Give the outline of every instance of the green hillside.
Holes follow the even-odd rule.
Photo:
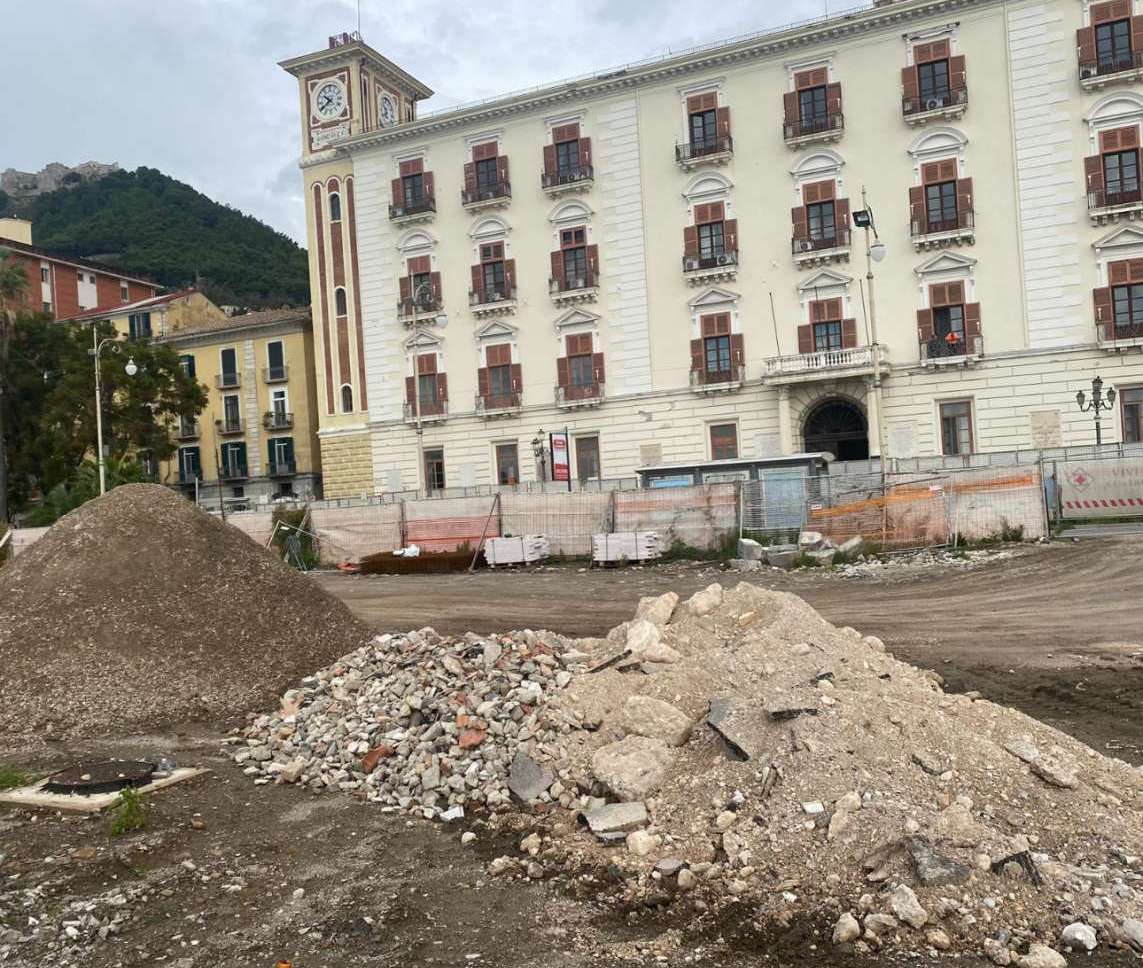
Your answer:
[[[0,215],[5,208],[33,221],[35,244],[67,255],[97,259],[127,272],[147,276],[169,287],[180,287],[196,283],[216,302],[257,308],[309,304],[307,254],[288,237],[250,216],[215,201],[156,170],[141,167],[134,172],[119,171],[103,178],[45,194],[20,204],[0,197]]]

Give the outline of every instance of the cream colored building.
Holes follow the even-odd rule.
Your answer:
[[[431,91],[354,36],[331,37],[330,48],[282,63],[299,81],[323,463],[329,496],[535,478],[531,441],[539,430],[571,430],[573,474],[617,479],[644,465],[831,449],[842,458],[921,457],[1093,443],[1092,421],[1074,403],[1097,373],[1120,392],[1104,440],[1139,440],[1143,408],[1143,211],[1138,155],[1143,114],[1142,0],[895,0],[850,14],[428,115],[415,108]],[[867,262],[865,233],[850,215],[871,208],[885,257]],[[416,399],[420,400],[424,462],[419,461]]]

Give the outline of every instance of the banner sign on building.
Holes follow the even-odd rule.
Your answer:
[[[552,459],[552,480],[557,481],[565,481],[570,483],[570,463],[568,433],[564,431],[550,433],[550,447]]]

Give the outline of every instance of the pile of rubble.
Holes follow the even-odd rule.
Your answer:
[[[877,639],[832,626],[798,598],[743,583],[728,592],[714,584],[680,605],[674,593],[641,601],[636,617],[603,639],[568,642],[540,633],[444,640],[430,631],[383,638],[287,695],[281,713],[255,721],[237,755],[251,775],[357,791],[391,806],[459,819],[462,809],[486,810],[520,837],[520,854],[494,859],[491,874],[539,879],[561,871],[582,872],[595,883],[617,885],[627,905],[678,903],[696,912],[751,909],[759,923],[813,922],[839,945],[864,952],[898,949],[984,953],[999,965],[1046,968],[1062,964],[1060,952],[1104,945],[1143,948],[1143,774],[1011,709],[967,695],[944,694],[939,676],[894,660]],[[506,811],[513,797],[532,809]]]

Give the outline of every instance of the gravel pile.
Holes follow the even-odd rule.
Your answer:
[[[382,635],[285,693],[278,713],[259,717],[231,743],[242,743],[232,757],[257,784],[276,780],[306,785],[315,790],[354,791],[386,807],[421,812],[426,818],[459,816],[454,808],[500,808],[510,803],[509,780],[518,751],[525,747],[550,756],[558,732],[540,712],[549,697],[572,680],[571,669],[585,658],[559,636],[528,631],[498,636],[443,637],[428,629],[401,635]],[[521,759],[512,785],[527,767]],[[554,778],[549,777],[544,789],[545,798]]]
[[[164,728],[198,719],[215,723],[274,700],[293,681],[367,640],[370,633],[335,599],[234,528],[220,522],[162,486],[128,484],[65,516],[39,541],[0,572],[0,735],[98,735]]]

